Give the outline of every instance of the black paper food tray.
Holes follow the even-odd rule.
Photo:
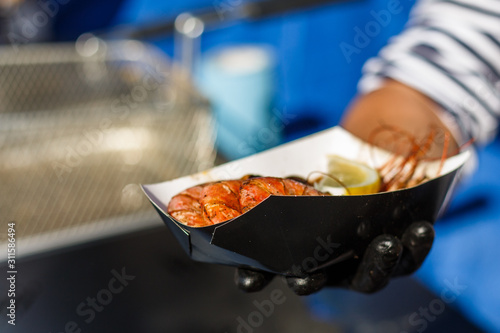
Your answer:
[[[143,186],[144,192],[185,251],[195,261],[259,269],[279,274],[292,276],[339,262],[362,253],[372,239],[384,233],[400,236],[406,227],[413,222],[424,221],[434,223],[449,200],[450,193],[459,171],[470,155],[468,151],[447,159],[440,174],[436,176],[439,162],[422,165],[431,180],[417,186],[402,190],[367,195],[313,196],[271,196],[245,214],[221,224],[199,228],[188,227],[178,222],[166,213],[166,207],[172,197],[188,187],[215,180],[236,179],[248,174],[282,177],[293,175],[307,176],[311,171],[326,171],[327,157],[333,154],[366,163],[376,167],[389,158],[390,154],[364,143],[338,126],[330,129],[252,156],[228,163],[197,174],[162,183]]]

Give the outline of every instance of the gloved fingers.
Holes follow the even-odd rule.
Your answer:
[[[266,272],[260,271],[241,268],[236,268],[234,278],[235,283],[239,289],[248,292],[256,292],[261,290],[274,278],[274,274]]]
[[[393,236],[387,235],[380,235],[370,243],[352,278],[348,283],[350,288],[356,291],[366,293],[373,293],[385,287],[392,276],[410,274],[420,267],[431,249],[435,234],[432,224],[425,222],[416,222],[408,227],[400,240]],[[318,271],[302,277],[286,277],[286,281],[291,290],[298,295],[309,295],[328,285],[340,287],[344,284],[341,279],[334,279],[323,271]],[[262,290],[273,278],[274,274],[266,272],[248,269],[238,268],[235,272],[235,282],[239,289],[248,292],[254,292]]]
[[[320,289],[324,287],[327,281],[327,275],[322,271],[318,271],[316,272],[310,273],[304,277],[286,277],[286,281],[289,288],[298,295],[301,296],[309,295],[320,290]]]
[[[416,271],[422,264],[430,251],[431,250],[435,235],[434,229],[431,223],[427,222],[414,222],[406,229],[401,239],[404,249],[400,264],[398,266],[394,274],[395,276],[400,275],[407,275]]]
[[[350,288],[359,292],[368,293],[373,293],[385,287],[398,264],[403,251],[403,246],[400,240],[393,236],[387,235],[380,235],[373,240],[367,248],[355,274],[350,283]]]

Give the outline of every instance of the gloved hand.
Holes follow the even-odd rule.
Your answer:
[[[392,277],[411,274],[420,267],[430,250],[434,239],[434,228],[429,222],[415,222],[406,229],[401,239],[391,235],[383,234],[372,240],[361,258],[354,258],[330,266],[301,277],[286,277],[287,285],[298,295],[308,295],[326,287],[336,287],[345,288],[364,293],[372,293],[378,291],[387,285]],[[235,273],[235,283],[242,291],[253,292],[261,290],[274,278],[274,274],[261,271],[238,268]]]

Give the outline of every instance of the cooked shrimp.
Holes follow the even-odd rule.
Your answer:
[[[205,185],[203,189],[202,195],[200,202],[203,212],[204,220],[207,219],[213,224],[220,223],[238,216],[241,214],[240,211],[239,193],[241,185],[241,181],[235,180],[228,181],[222,181]]]
[[[375,139],[380,133],[385,132],[392,133],[391,139],[398,142],[399,148],[395,155],[384,164],[378,170],[382,180],[381,191],[390,191],[407,188],[419,184],[429,179],[424,173],[418,174],[416,172],[420,162],[431,159],[427,156],[435,143],[439,129],[434,128],[430,128],[428,133],[421,142],[416,140],[415,136],[394,126],[386,125],[382,125],[371,135],[370,143],[376,145]],[[437,174],[438,176],[441,172],[442,167],[447,156],[447,152],[450,138],[450,134],[445,132],[443,138],[443,144],[440,164]]]
[[[183,191],[172,198],[167,208],[167,212],[174,218],[180,222],[192,227],[201,227],[215,224],[230,220],[250,210],[271,195],[319,196],[328,195],[318,191],[311,186],[292,179],[269,177],[245,177],[239,180],[231,180],[208,183],[196,186]]]
[[[271,195],[285,195],[308,196],[313,196],[326,195],[318,191],[311,186],[299,182],[295,180],[270,177],[259,177],[250,179],[242,185],[240,193],[240,201],[243,213],[251,209]]]

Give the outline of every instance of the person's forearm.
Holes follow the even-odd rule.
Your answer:
[[[445,143],[445,132],[450,137],[447,151],[448,155],[456,153],[458,149],[457,144],[449,129],[438,116],[439,106],[432,100],[416,90],[394,80],[387,80],[381,88],[356,98],[346,112],[341,122],[341,126],[353,134],[364,140],[395,152],[400,152],[403,146],[408,146],[403,134],[396,133],[392,130],[404,131],[409,134],[422,144],[433,130],[432,148],[428,155],[433,158],[438,158],[442,156]],[[381,132],[382,128],[389,129]]]
[[[363,67],[363,75],[358,84],[358,90],[363,95],[380,88],[386,78],[391,78],[412,87],[438,103],[442,108],[446,124],[450,123],[459,145],[463,145],[472,140],[477,147],[491,142],[497,134],[500,127],[500,48],[498,30],[500,23],[500,17],[497,4],[490,0],[474,0],[446,1],[431,0],[417,2],[411,13],[408,23],[402,32],[390,39],[389,43],[381,49],[377,56],[369,59]]]

